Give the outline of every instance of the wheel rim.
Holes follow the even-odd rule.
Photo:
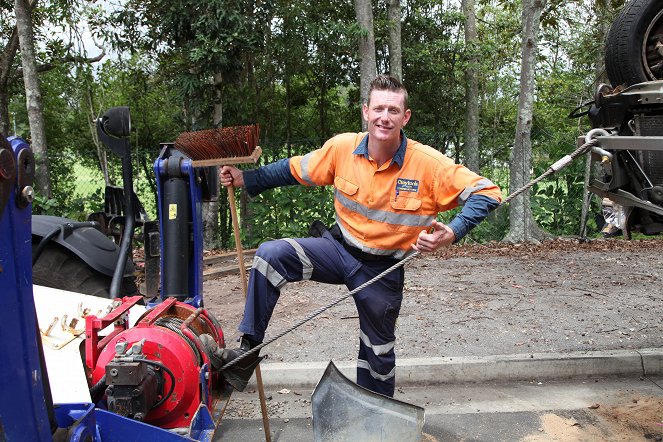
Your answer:
[[[650,80],[654,80],[663,79],[663,19],[663,9],[651,21],[643,37],[642,44],[642,59],[646,77]]]

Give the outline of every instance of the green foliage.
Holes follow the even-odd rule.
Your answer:
[[[442,152],[447,152],[453,145],[458,149],[464,128],[464,89],[461,57],[463,32],[461,24],[464,19],[458,9],[443,9],[433,1],[418,1],[413,3],[403,21],[403,29],[408,29],[403,34],[404,79],[410,86],[410,106],[414,111],[408,130],[425,138],[425,142],[434,141],[429,144]]]
[[[134,181],[140,199],[155,218],[155,181],[152,166],[162,142],[172,141],[181,132],[212,127],[222,111],[222,126],[258,123],[261,129],[262,164],[315,149],[333,134],[359,130],[361,124],[359,108],[357,41],[360,34],[352,2],[309,2],[300,0],[260,2],[232,0],[131,0],[106,12],[94,5],[63,1],[40,3],[35,14],[41,61],[66,56],[70,48],[59,38],[46,38],[54,22],[58,29],[76,29],[77,18],[85,16],[93,33],[118,55],[94,67],[74,63],[41,74],[54,200],[46,201],[38,194],[34,211],[80,218],[102,206],[104,181],[94,139],[94,119],[111,106],[129,105],[131,109]],[[407,136],[430,145],[460,162],[464,161],[464,70],[470,60],[478,58],[481,166],[483,174],[507,189],[508,167],[517,114],[520,65],[521,1],[477,0],[478,44],[465,47],[459,1],[414,0],[402,3],[403,78],[409,90],[413,116],[406,130]],[[593,96],[603,49],[602,29],[611,21],[623,0],[559,1],[549,1],[542,20],[533,131],[533,178],[542,172],[553,162],[574,149],[576,137],[586,131],[588,123],[566,119],[570,110]],[[270,238],[305,235],[314,218],[333,224],[333,190],[296,186],[270,191],[249,202],[250,232],[241,232],[250,247]],[[532,210],[541,227],[557,235],[578,233],[582,198],[584,159],[532,189]],[[385,72],[388,65],[388,25],[384,0],[373,3],[378,69]],[[470,234],[469,240],[482,242],[501,238],[508,225],[508,210],[500,209]],[[10,114],[20,136],[29,136],[21,81],[10,82]],[[11,3],[0,3],[0,39],[5,43],[13,24]],[[109,153],[109,183],[122,186],[119,160]],[[230,244],[227,207],[221,204],[222,244]],[[441,216],[447,222],[457,212]]]
[[[53,198],[51,199],[46,198],[37,191],[36,190],[34,197],[32,208],[33,214],[42,215],[63,216],[62,212],[58,206],[57,200]]]
[[[485,243],[493,241],[500,241],[504,236],[504,232],[508,230],[509,226],[509,220],[507,206],[503,206],[492,213],[481,223],[467,235],[467,237],[461,241],[467,243]]]
[[[295,186],[270,190],[257,197],[251,204],[252,220],[251,219],[253,238],[248,238],[250,247],[256,246],[261,242],[268,239],[276,239],[284,237],[298,237],[307,235],[308,229],[313,220],[319,219],[329,227],[334,223],[333,192],[327,187],[308,188],[301,186]]]
[[[579,233],[579,225],[577,221],[580,217],[582,207],[583,183],[578,177],[582,177],[582,171],[584,163],[570,166],[571,169],[576,169],[581,175],[574,175],[573,170],[567,170],[565,174],[559,176],[540,186],[535,186],[531,196],[532,211],[536,214],[535,219],[543,229],[556,235],[573,235]]]

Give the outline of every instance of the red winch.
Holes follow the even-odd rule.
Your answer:
[[[203,308],[196,308],[172,298],[167,299],[144,313],[133,327],[129,327],[128,317],[129,309],[138,303],[143,297],[138,296],[117,300],[113,310],[102,318],[91,315],[86,317],[86,366],[94,402],[105,398],[109,411],[164,428],[187,428],[201,403],[212,409],[210,392],[220,387],[223,382],[219,372],[221,351],[225,346],[223,334],[218,321]],[[100,332],[112,324],[114,328],[105,336],[100,336]]]

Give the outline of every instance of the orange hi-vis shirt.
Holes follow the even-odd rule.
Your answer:
[[[320,148],[305,155],[290,158],[290,172],[299,183],[308,186],[334,185],[336,220],[347,243],[365,252],[399,259],[403,258],[417,240],[419,233],[431,225],[438,213],[452,209],[463,204],[471,194],[481,194],[493,199],[497,202],[501,201],[501,190],[489,180],[480,176],[429,146],[407,139],[402,165],[395,158],[378,168],[377,163],[368,157],[366,148],[367,133],[347,133],[334,136]]]

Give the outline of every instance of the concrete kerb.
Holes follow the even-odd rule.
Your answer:
[[[556,353],[537,353],[475,357],[449,357],[398,359],[396,370],[397,386],[421,386],[445,384],[546,380],[619,376],[657,376],[663,374],[663,348],[635,350],[615,350],[584,352]],[[329,362],[285,363],[262,362],[261,369],[264,388],[315,388]],[[356,380],[356,361],[334,361],[335,365],[350,379]],[[255,375],[249,383],[249,388],[255,388]]]

